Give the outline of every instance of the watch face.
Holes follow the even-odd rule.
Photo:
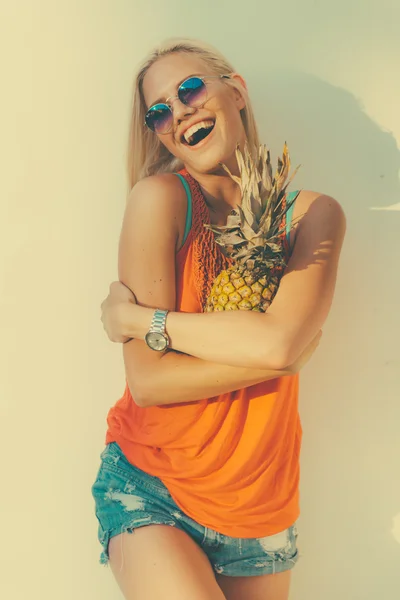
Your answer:
[[[147,344],[152,350],[161,351],[165,350],[168,346],[166,337],[159,333],[155,332],[148,332],[145,337],[145,340]]]

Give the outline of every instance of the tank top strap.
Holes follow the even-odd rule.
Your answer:
[[[207,207],[203,193],[198,182],[190,175],[186,169],[182,169],[177,173],[186,183],[189,188],[190,192],[192,212],[191,217],[191,230],[193,253],[193,276],[196,289],[201,306],[204,307],[213,282],[217,275],[223,270],[229,267],[232,262],[224,256],[218,246],[215,242],[213,233],[203,225],[210,223],[208,207]]]

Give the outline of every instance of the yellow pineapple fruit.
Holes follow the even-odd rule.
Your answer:
[[[286,184],[290,168],[290,160],[287,146],[285,142],[282,159],[278,158],[278,169],[273,179],[269,152],[264,144],[259,147],[257,163],[252,159],[246,143],[243,155],[237,147],[236,155],[241,177],[234,176],[224,164],[223,167],[241,188],[242,202],[228,218],[226,226],[204,225],[214,233],[216,243],[220,245],[224,254],[233,260],[232,266],[219,274],[214,281],[206,302],[205,311],[209,312],[231,310],[250,310],[265,312],[271,303],[277,291],[281,274],[286,265],[285,251],[281,241],[281,229],[282,220],[291,203],[282,203],[287,188],[299,168],[298,166],[290,179]]]

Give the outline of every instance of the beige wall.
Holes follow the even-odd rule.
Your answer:
[[[0,26],[1,96],[1,215],[0,224],[1,298],[1,376],[0,380],[2,468],[1,499],[1,596],[8,599],[56,600],[120,599],[109,570],[97,565],[99,551],[90,487],[95,476],[104,435],[106,412],[124,389],[120,349],[106,341],[99,319],[99,305],[116,273],[117,242],[124,204],[124,156],[132,73],[136,63],[154,42],[171,35],[199,36],[219,46],[246,77],[255,102],[263,138],[275,156],[287,139],[294,164],[303,163],[295,185],[335,195],[344,205],[349,223],[335,303],[318,354],[304,372],[301,391],[301,410],[305,435],[302,459],[301,559],[294,576],[291,600],[396,600],[400,593],[400,356],[399,351],[400,107],[400,4],[395,0],[317,2],[309,0],[226,2],[68,0],[8,1],[1,4]]]

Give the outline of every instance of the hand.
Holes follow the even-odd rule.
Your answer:
[[[310,343],[303,352],[293,364],[288,367],[288,370],[293,374],[298,373],[308,362],[315,351],[319,345],[322,335],[322,330],[320,330],[313,340]]]
[[[135,296],[128,287],[117,281],[111,283],[108,296],[101,304],[101,321],[109,339],[113,342],[124,343],[131,339],[127,334],[128,318],[129,312],[127,309],[131,304],[136,304],[136,300]]]

